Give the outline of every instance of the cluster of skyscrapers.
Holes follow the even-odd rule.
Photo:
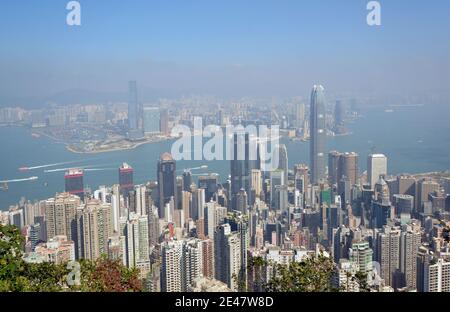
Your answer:
[[[145,106],[138,100],[137,81],[130,81],[129,84],[128,118],[128,139],[135,140],[141,139],[148,134],[157,134],[161,133],[165,135],[169,135],[169,118],[167,109],[161,109],[158,107],[153,107]]]
[[[330,283],[344,291],[362,291],[364,287],[371,291],[450,291],[450,260],[448,233],[450,222],[450,180],[440,176],[388,175],[388,157],[382,154],[368,155],[366,170],[360,170],[360,156],[354,152],[327,151],[326,146],[326,102],[323,86],[314,86],[311,94],[310,111],[310,164],[289,165],[287,147],[280,143],[275,150],[278,167],[266,172],[262,169],[259,157],[250,157],[251,136],[247,133],[236,133],[232,139],[235,153],[239,147],[245,151],[243,159],[234,158],[230,163],[230,176],[222,180],[216,174],[192,174],[193,169],[186,169],[179,176],[176,162],[170,153],[162,153],[158,162],[156,180],[140,185],[134,185],[132,167],[125,163],[118,169],[118,184],[100,187],[93,191],[84,189],[82,170],[69,170],[65,176],[65,192],[35,204],[25,204],[8,212],[8,219],[2,221],[20,226],[27,239],[25,261],[48,261],[60,263],[83,258],[95,259],[103,255],[121,261],[125,266],[138,268],[149,291],[199,291],[206,289],[225,291],[264,291],[264,285],[275,275],[274,264],[287,264],[323,254],[335,262],[335,272]],[[135,98],[136,84],[130,83],[130,129],[141,129]],[[154,110],[143,108],[143,128],[153,131],[145,126],[146,116],[158,116]],[[252,267],[253,259],[265,259],[261,267]],[[359,275],[366,283],[357,280]]]

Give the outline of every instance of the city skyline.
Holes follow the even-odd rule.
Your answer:
[[[183,293],[172,303],[176,307],[216,307],[222,299],[196,299],[195,293],[218,292],[228,294],[222,302],[228,306],[271,307],[279,292],[361,293],[450,292],[450,75],[449,2],[441,0],[430,2],[353,0],[349,1],[227,1],[166,2],[137,0],[132,3],[114,0],[108,2],[49,0],[26,4],[21,0],[0,5],[5,17],[0,19],[0,195],[0,292],[118,292]]]

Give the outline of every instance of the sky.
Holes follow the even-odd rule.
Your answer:
[[[101,92],[126,92],[128,80],[137,80],[141,88],[184,90],[223,96],[262,95],[292,96],[306,93],[314,83],[322,83],[328,91],[360,94],[397,92],[406,94],[413,93],[440,92],[447,89],[450,84],[450,0],[381,0],[381,27],[369,27],[366,22],[368,0],[128,0],[81,0],[81,26],[67,26],[66,20],[68,0],[1,0],[0,5],[0,99],[51,95],[68,90],[91,90]]]

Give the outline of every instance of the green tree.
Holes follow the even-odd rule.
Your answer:
[[[142,291],[142,282],[139,278],[139,271],[136,269],[130,269],[122,265],[121,261],[114,261],[103,257],[94,261],[86,260],[80,260],[80,285],[67,285],[67,277],[70,272],[67,267],[67,263],[61,264],[56,264],[47,262],[41,263],[28,263],[23,260],[23,252],[24,238],[16,227],[0,225],[0,292],[48,292],[71,291],[96,292],[101,291],[114,292]]]
[[[368,285],[367,278],[367,274],[360,271],[359,271],[355,274],[354,278],[357,283],[359,286],[359,292],[369,292],[370,290],[369,283]]]
[[[273,264],[273,276],[265,286],[265,289],[270,292],[330,292],[338,290],[332,287],[332,279],[335,268],[333,261],[329,258],[319,255],[317,258],[309,257],[301,262],[293,262],[288,265]]]
[[[136,269],[130,269],[122,265],[121,261],[107,259],[106,257],[102,257],[94,261],[83,260],[80,262],[81,266],[81,284],[80,288],[74,287],[75,290],[78,289],[82,291],[95,292],[141,292],[143,289],[143,285],[142,281],[139,277],[139,271]]]
[[[0,225],[0,291],[6,291],[10,289],[14,289],[18,285],[26,282],[17,278],[23,274],[24,269],[24,263],[22,259],[22,252],[24,241],[24,239],[19,230],[13,226],[6,226]]]

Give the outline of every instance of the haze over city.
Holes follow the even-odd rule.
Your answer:
[[[10,1],[0,3],[0,293],[31,292],[61,292],[65,293],[98,292],[170,293],[144,297],[173,307],[209,309],[213,307],[274,308],[297,301],[303,308],[304,297],[291,297],[293,293],[340,293],[331,300],[322,300],[344,308],[356,306],[352,298],[340,305],[337,300],[347,293],[420,292],[450,292],[450,3],[446,0],[423,1],[317,0],[180,1],[66,0]],[[51,298],[39,305],[40,295],[25,303],[33,308],[77,301],[76,295],[70,300]],[[13,302],[0,296],[1,304]],[[280,293],[291,293],[281,300]]]
[[[0,105],[40,105],[48,99],[61,98],[67,102],[97,100],[112,100],[125,99],[127,80],[139,80],[144,100],[153,99],[159,95],[206,94],[229,97],[248,96],[284,96],[307,95],[312,84],[321,83],[326,86],[329,93],[364,95],[402,95],[415,96],[430,93],[448,98],[450,64],[449,21],[447,17],[450,4],[444,0],[437,0],[431,5],[423,1],[384,1],[382,9],[382,26],[370,28],[366,23],[366,1],[285,1],[281,4],[270,1],[232,1],[222,2],[200,1],[191,2],[179,1],[86,1],[81,2],[81,26],[66,26],[66,0],[35,2],[7,1],[1,4],[0,35],[2,46],[0,53]]]

